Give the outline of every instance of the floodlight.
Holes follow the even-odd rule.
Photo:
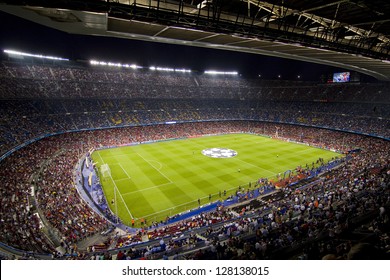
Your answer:
[[[173,72],[174,70],[175,69],[162,67],[157,67],[156,70],[166,72]]]
[[[204,72],[205,74],[214,75],[238,75],[238,72],[234,71],[230,71],[226,72],[222,71],[208,70]]]
[[[90,60],[90,64],[93,65],[98,65],[114,67],[122,68],[122,67],[126,68],[130,68],[134,69],[143,68],[140,66],[138,66],[134,64],[128,65],[130,64],[125,64],[109,62],[99,61],[94,60]]]
[[[47,56],[38,54],[33,54],[22,52],[17,51],[13,50],[3,50],[3,52],[8,54],[11,55],[22,56],[31,57],[47,59],[52,60],[69,61],[69,59],[65,58],[51,56]]]
[[[191,73],[191,70],[185,69],[176,69],[173,71],[177,72],[186,73]]]
[[[142,67],[135,64],[130,64],[132,65],[127,64],[123,64],[125,65],[121,65],[126,68],[137,69],[142,68]]]

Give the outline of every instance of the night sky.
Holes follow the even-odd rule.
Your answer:
[[[156,66],[176,68],[185,68],[197,71],[201,71],[210,69],[224,71],[237,71],[245,77],[254,77],[260,74],[263,79],[275,79],[279,75],[284,79],[296,80],[299,74],[302,80],[320,81],[321,76],[328,76],[334,72],[345,71],[334,67],[259,55],[210,49],[124,39],[93,36],[72,35],[31,22],[5,13],[0,12],[1,23],[0,30],[0,49],[11,49],[26,52],[64,57],[74,60],[87,60],[94,59],[113,62],[128,63],[133,63],[143,66]]]

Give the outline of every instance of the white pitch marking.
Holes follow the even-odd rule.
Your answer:
[[[163,164],[158,161],[153,160],[149,160],[149,162],[155,162],[159,164],[159,166],[158,170],[161,170],[163,166]]]
[[[110,173],[110,176],[109,176],[114,184],[117,191],[123,202],[123,203],[125,206],[129,214],[132,219],[134,218],[129,209],[128,208],[128,207],[124,200],[122,195],[117,186]],[[105,163],[99,152],[98,151],[98,156],[99,156],[103,163]],[[116,200],[115,203],[117,203]]]
[[[118,164],[125,173],[130,180],[131,178],[131,177],[122,166],[120,163]]]
[[[138,190],[130,192],[128,192],[123,194],[124,196],[135,193],[140,192],[142,192],[148,190],[158,188],[166,185],[170,185],[173,183],[171,182],[167,183],[166,183],[158,185],[151,187],[145,188]]]
[[[158,172],[164,177],[171,183],[173,183],[172,180],[171,180],[159,170],[155,167],[147,160],[140,154],[136,152],[136,154],[140,157],[146,162],[153,168]]]
[[[275,175],[278,173],[275,173],[269,170],[253,164],[249,163],[238,158],[235,158],[235,159],[240,161],[248,165],[250,165],[257,168],[261,169],[273,175]]]
[[[122,200],[129,214],[132,219],[134,218],[131,213],[130,210],[129,210],[127,205],[124,200],[122,195],[117,186],[111,175],[110,176],[110,177],[116,188],[118,193]]]

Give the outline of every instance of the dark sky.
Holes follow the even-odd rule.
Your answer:
[[[12,49],[20,51],[66,57],[74,60],[78,59],[85,60],[95,59],[107,61],[126,63],[135,63],[142,66],[157,66],[177,68],[186,68],[199,71],[208,69],[226,71],[237,71],[245,76],[256,76],[261,73],[262,78],[273,79],[280,74],[283,79],[296,79],[297,75],[301,75],[302,79],[307,80],[319,81],[321,76],[345,70],[327,66],[259,55],[194,47],[140,41],[123,39],[93,36],[72,35],[31,22],[5,13],[0,12],[1,23],[0,30],[0,49]]]

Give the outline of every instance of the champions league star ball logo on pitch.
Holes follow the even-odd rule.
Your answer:
[[[209,148],[211,149],[206,149],[202,151],[202,154],[209,157],[216,158],[228,158],[236,156],[238,153],[235,151],[230,149],[222,148]]]

